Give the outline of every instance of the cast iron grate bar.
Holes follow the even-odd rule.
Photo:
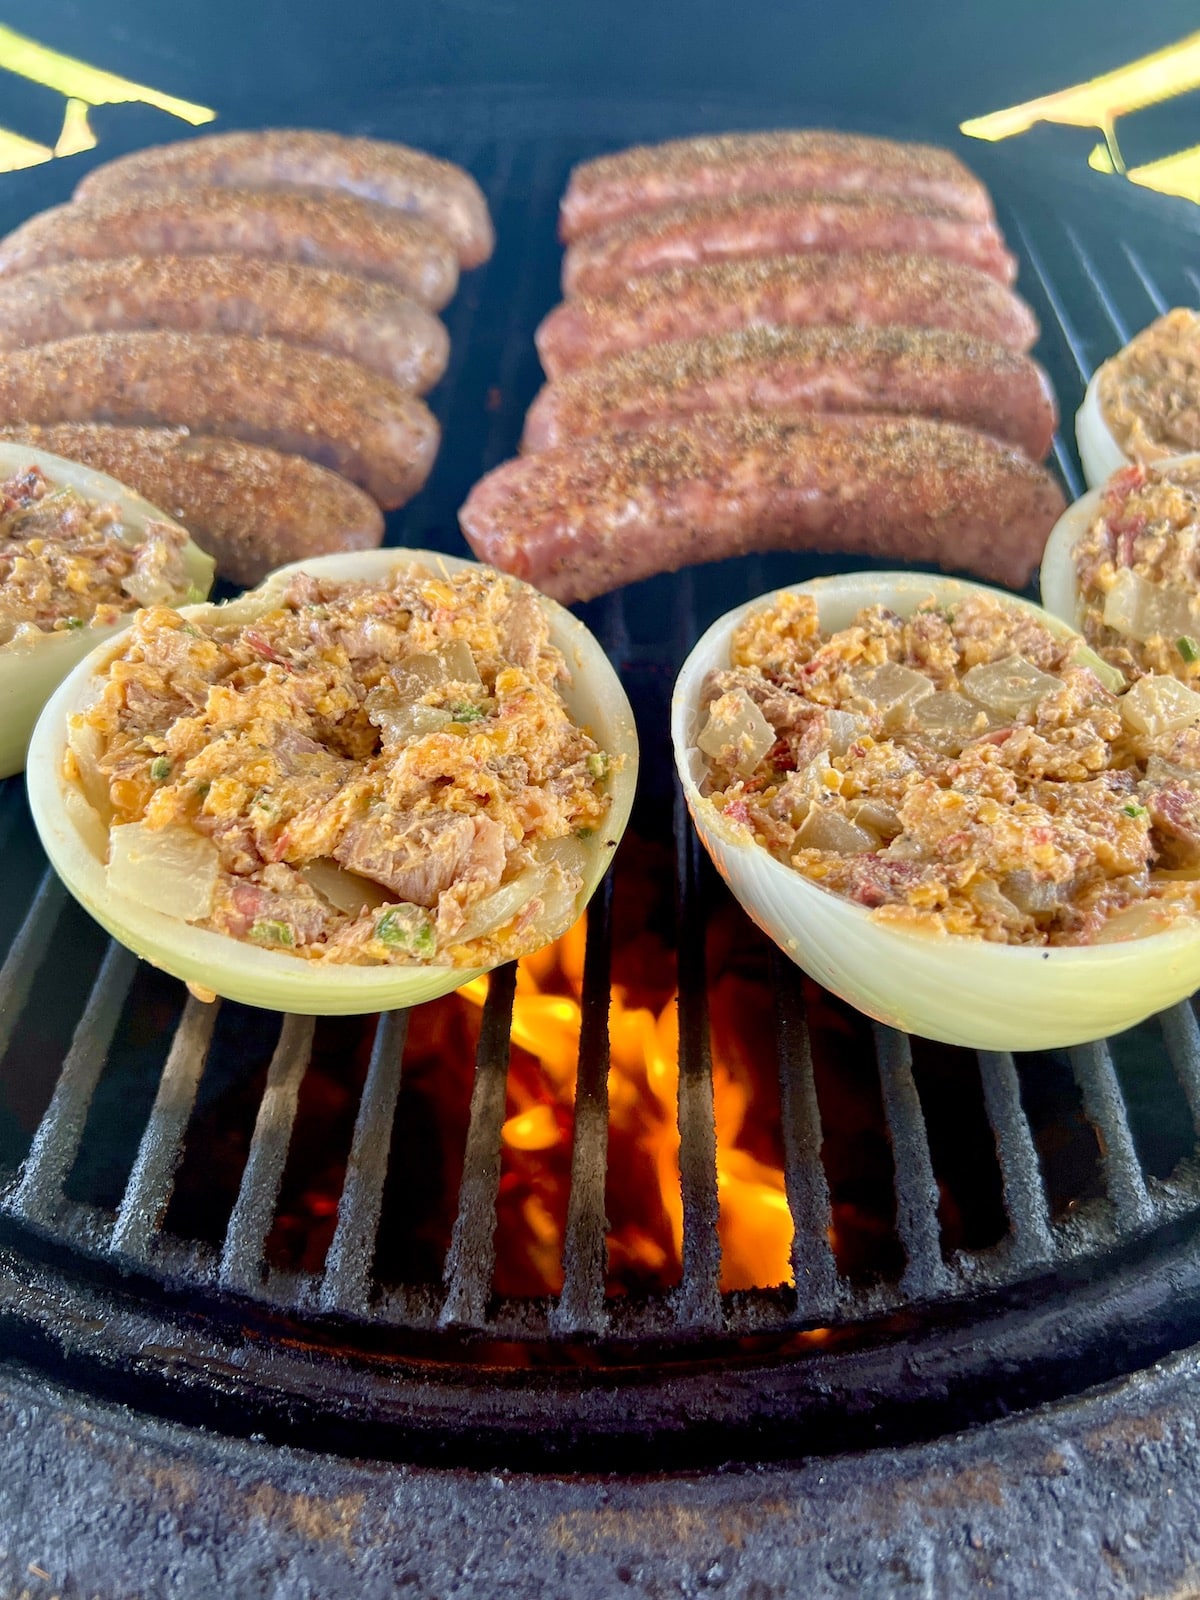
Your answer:
[[[829,1316],[838,1298],[838,1276],[831,1244],[832,1212],[828,1182],[821,1158],[823,1134],[814,1078],[811,1039],[806,1016],[800,970],[772,946],[771,977],[776,1003],[777,1050],[781,1089],[781,1112],[786,1193],[794,1227],[791,1256],[796,1299],[795,1314],[800,1321]]]
[[[1079,262],[1099,302],[1121,345],[1128,342],[1132,335],[1129,325],[1116,303],[1106,283],[1074,228],[1066,224],[1064,230]]]
[[[1099,1137],[1105,1186],[1120,1228],[1134,1228],[1151,1219],[1153,1205],[1144,1181],[1121,1091],[1107,1042],[1098,1041],[1072,1048],[1069,1054],[1073,1070],[1082,1095],[1084,1111]]]
[[[61,1203],[63,1186],[78,1152],[92,1098],[109,1051],[137,966],[137,956],[114,942],[110,943],[74,1034],[48,1108],[37,1130],[11,1203],[13,1211],[32,1221],[50,1222]]]
[[[1185,1001],[1160,1014],[1159,1021],[1168,1053],[1186,1097],[1196,1133],[1200,1137],[1200,1031],[1191,1002]]]
[[[220,1002],[204,1003],[189,995],[171,1045],[153,1105],[126,1188],[113,1232],[112,1249],[136,1259],[146,1259],[166,1213],[186,1131],[208,1054]]]
[[[53,871],[48,870],[43,878],[22,924],[0,969],[0,1061],[5,1057],[20,1015],[46,954],[60,914],[66,901],[66,890]]]
[[[571,1174],[563,1257],[564,1280],[561,1293],[551,1312],[550,1325],[555,1333],[604,1333],[608,1321],[605,1305],[606,1237],[605,1190],[607,1169],[609,1100],[608,1096],[612,881],[608,876],[589,904],[582,993],[579,1055],[575,1095]]]
[[[901,1280],[901,1290],[911,1298],[929,1298],[948,1287],[948,1275],[941,1253],[937,1186],[933,1171],[923,1114],[912,1071],[911,1041],[907,1035],[874,1022],[873,1027],[884,1110],[893,1151],[897,1233],[907,1261]]]
[[[495,1260],[496,1203],[501,1163],[501,1130],[505,1113],[516,968],[511,963],[491,972],[479,1039],[459,1203],[444,1272],[446,1294],[439,1320],[443,1325],[486,1326]]]
[[[1004,1204],[1009,1221],[1008,1255],[1011,1265],[1025,1267],[1050,1261],[1054,1253],[1048,1204],[1034,1140],[1022,1104],[1018,1072],[1011,1053],[980,1051],[978,1057],[986,1113],[994,1136],[1002,1184]]]
[[[363,1316],[368,1310],[374,1253],[382,1207],[409,1014],[405,1009],[382,1014],[378,1020],[369,1065],[359,1107],[339,1205],[335,1232],[330,1247],[320,1291],[321,1308]]]
[[[264,1246],[272,1224],[297,1107],[299,1088],[310,1059],[315,1025],[313,1017],[288,1015],[283,1018],[280,1035],[268,1069],[267,1080],[254,1127],[249,1154],[226,1234],[218,1271],[222,1287],[255,1293],[262,1283]]]
[[[678,895],[677,930],[679,1044],[678,1049],[678,1096],[679,1156],[683,1217],[682,1279],[673,1299],[680,1325],[708,1330],[721,1326],[719,1217],[714,1096],[708,1019],[704,912],[701,903],[702,846],[689,820],[681,788],[676,781],[674,818],[676,838]]]

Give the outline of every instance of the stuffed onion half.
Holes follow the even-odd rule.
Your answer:
[[[975,1049],[1022,1050],[1063,1047],[1122,1029],[1191,993],[1200,983],[1200,694],[1167,708],[1144,680],[1132,689],[1065,624],[1025,600],[974,584],[914,573],[867,573],[817,580],[758,599],[722,617],[702,638],[680,671],[671,710],[675,758],[692,818],[714,862],[749,915],[811,976],[868,1014],[902,1030]]]
[[[370,1012],[423,1002],[557,938],[575,921],[606,870],[630,814],[638,750],[629,703],[601,647],[576,618],[523,583],[476,564],[421,551],[385,550],[327,556],[282,569],[232,603],[142,613],[130,630],[83,661],[48,705],[32,740],[28,772],[33,816],[50,859],[75,896],[113,935],[144,958],[203,990],[269,1008],[314,1014]]]
[[[49,695],[78,661],[128,623],[130,614],[145,604],[177,605],[204,599],[211,586],[215,565],[176,523],[115,480],[83,466],[26,446],[0,442],[0,779],[21,770],[32,728]]]

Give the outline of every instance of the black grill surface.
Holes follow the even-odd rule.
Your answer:
[[[728,606],[781,584],[853,563],[773,555],[658,579],[581,609],[623,673],[640,720],[644,776],[635,829],[674,841],[678,934],[683,1278],[670,1294],[604,1295],[610,887],[590,911],[562,1294],[537,1300],[498,1297],[492,1276],[514,972],[493,975],[480,1033],[453,1236],[439,1276],[381,1276],[375,1268],[409,1017],[331,1024],[200,1003],[104,939],[45,869],[17,779],[0,786],[0,1327],[13,1366],[95,1394],[89,1429],[118,1428],[100,1399],[224,1433],[350,1456],[490,1469],[463,1491],[494,1534],[511,1467],[593,1472],[740,1462],[751,1478],[648,1494],[525,1487],[542,1557],[566,1569],[590,1550],[605,1553],[593,1592],[691,1593],[741,1574],[731,1593],[787,1594],[787,1575],[732,1553],[773,1537],[794,1551],[845,1511],[851,1481],[873,1528],[897,1473],[941,1484],[960,1531],[962,1582],[1002,1570],[1003,1508],[1024,1494],[1031,1528],[1057,1479],[1093,1462],[1086,1442],[1057,1450],[1054,1417],[997,1431],[995,1481],[978,1440],[951,1454],[904,1455],[902,1447],[1074,1394],[1186,1349],[1200,1336],[1200,1029],[1187,1003],[1119,1038],[1044,1057],[937,1050],[882,1027],[848,1026],[843,1047],[876,1076],[894,1165],[897,1270],[860,1283],[841,1273],[829,1242],[830,1212],[805,984],[785,959],[771,955],[787,1200],[795,1223],[794,1286],[721,1294],[704,927],[725,896],[691,832],[671,778],[666,706],[675,669],[702,629]],[[469,165],[489,192],[501,246],[449,309],[452,366],[433,400],[447,439],[428,491],[392,521],[392,542],[462,553],[453,515],[477,476],[512,453],[539,377],[532,328],[556,298],[555,208],[571,162],[605,147],[707,127],[822,120],[818,109],[432,100],[345,125],[422,144]],[[1196,297],[1193,210],[1100,177],[1036,172],[1014,152],[972,145],[963,152],[990,183],[1044,334],[1039,350],[1069,420],[1091,368],[1160,310]],[[301,1088],[315,1049],[370,1052],[333,1239],[319,1273],[282,1272],[266,1262]],[[948,1248],[939,1203],[935,1070],[960,1073],[986,1115],[1002,1236],[979,1247]],[[169,1225],[175,1177],[217,1084],[266,1070],[237,1191],[198,1229]],[[412,1493],[402,1517],[418,1525],[416,1478],[330,1464],[342,1510],[312,1480],[311,1458],[244,1445],[229,1469],[243,1490],[260,1467],[319,1520],[314,1546],[332,1545],[344,1517],[348,1552],[380,1538],[379,1495]],[[833,1530],[822,1593],[929,1592],[930,1538],[894,1540],[893,1587],[869,1588],[853,1530]],[[166,1467],[195,1435],[145,1422],[141,1444],[172,1505],[208,1449]],[[34,1449],[27,1418],[63,1429],[50,1389],[38,1401],[15,1375],[8,1452]],[[752,1476],[766,1460],[871,1450],[865,1464],[834,1462],[767,1483]],[[650,1549],[655,1572],[669,1569],[675,1528],[691,1587],[655,1588],[631,1551]],[[1061,1430],[1124,1426],[1101,1412],[1062,1411]],[[1055,447],[1071,493],[1082,484],[1069,427]],[[1190,1358],[1179,1354],[1162,1379],[1173,1406],[1185,1391]],[[1131,1518],[1114,1513],[1112,1564],[1130,1561]],[[891,1502],[894,1526],[910,1532],[921,1496]],[[413,1557],[418,1592],[437,1592],[429,1552]],[[375,1562],[363,1594],[407,1578]],[[450,1514],[428,1486],[430,1529]],[[197,1566],[191,1594],[218,1580]],[[128,1465],[109,1453],[117,1493]]]

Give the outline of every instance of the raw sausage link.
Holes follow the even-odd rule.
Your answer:
[[[425,393],[443,374],[449,351],[448,334],[439,319],[389,284],[320,268],[230,256],[154,256],[71,262],[0,279],[0,349],[18,349],[83,333],[148,329],[267,336],[352,359],[412,392]]]
[[[618,357],[544,387],[527,416],[522,448],[535,451],[583,439],[601,429],[639,428],[701,412],[873,412],[925,416],[978,428],[1041,459],[1049,450],[1058,418],[1054,397],[1044,371],[1024,355],[956,333],[899,327],[863,329],[841,327],[779,328],[757,327],[714,338],[659,345]]]
[[[423,485],[439,444],[437,423],[423,403],[384,379],[344,359],[266,339],[167,332],[88,334],[8,355],[0,364],[0,426],[75,420],[177,426],[239,438],[318,461],[360,484],[386,509],[402,504]]]
[[[635,147],[576,166],[560,207],[560,235],[566,243],[611,222],[689,200],[767,191],[817,190],[832,193],[861,192],[929,200],[946,211],[981,222],[993,216],[990,198],[984,185],[952,154],[943,148],[822,130],[800,130],[701,137]]]
[[[0,429],[1,435],[88,465],[119,480],[177,519],[216,561],[220,574],[243,585],[254,584],[280,564],[336,551],[376,548],[385,533],[382,514],[368,495],[341,477],[305,459],[235,440],[190,434],[185,430],[64,423]]]
[[[354,197],[289,190],[257,191],[197,187],[102,196],[42,211],[0,241],[0,277],[55,263],[131,256],[231,254],[319,266],[387,281],[432,310],[442,309],[457,287],[457,260],[447,239],[429,223]]]
[[[535,338],[543,366],[550,378],[628,350],[670,341],[719,334],[758,324],[796,326],[813,324],[892,325],[949,329],[1021,350],[1030,349],[1040,332],[1031,309],[1013,292],[979,270],[935,256],[873,253],[814,254],[735,259],[694,267],[678,267],[638,277],[611,298],[580,297],[557,306],[542,322]]]
[[[290,185],[339,191],[427,219],[453,243],[463,268],[475,267],[490,258],[494,244],[494,232],[486,201],[476,181],[463,168],[397,143],[312,130],[272,129],[263,131],[215,134],[136,151],[93,169],[76,188],[76,199],[166,187],[214,186],[253,189]]]
[[[691,202],[599,229],[571,246],[563,261],[563,287],[566,294],[610,295],[628,280],[647,273],[714,260],[817,250],[834,252],[872,250],[938,255],[978,268],[1008,285],[1015,279],[1016,265],[993,225],[955,217],[923,201],[822,194],[769,194]]]
[[[565,447],[508,462],[478,482],[459,514],[462,528],[476,556],[566,602],[587,599],[659,572],[767,549],[835,551],[942,565],[1019,587],[1027,582],[1064,503],[1062,492],[1044,468],[987,436],[943,422],[863,416],[791,419],[708,415],[643,431],[605,434],[579,447]]]

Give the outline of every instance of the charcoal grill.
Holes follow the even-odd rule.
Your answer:
[[[530,1299],[495,1292],[495,1228],[515,973],[492,976],[473,1067],[455,1222],[440,1274],[396,1279],[377,1267],[409,1019],[404,1012],[347,1025],[202,1004],[104,939],[45,869],[17,779],[0,786],[0,1341],[1,1572],[13,1593],[156,1592],[165,1562],[181,1592],[297,1593],[353,1578],[361,1594],[732,1593],[771,1600],[804,1577],[808,1593],[954,1593],[1021,1565],[1027,1592],[1082,1593],[1100,1565],[1113,1582],[1179,1583],[1194,1566],[1200,1479],[1191,1391],[1200,1356],[1200,1028],[1188,1003],[1119,1038],[1043,1058],[946,1050],[837,1011],[839,1050],[874,1073],[888,1137],[894,1199],[893,1268],[856,1278],[836,1258],[818,1068],[832,1036],[811,1019],[829,1005],[774,951],[769,962],[787,1201],[795,1225],[792,1285],[722,1294],[705,933],[723,898],[670,780],[666,704],[675,668],[700,631],[731,603],[846,562],[774,556],[664,578],[582,608],[623,674],[640,719],[645,775],[634,830],[675,847],[683,1270],[669,1293],[606,1295],[607,1067],[613,885],[600,891],[589,915],[562,1292]],[[823,120],[818,108],[621,106],[615,141],[610,104],[419,103],[354,129],[417,141],[470,165],[488,190],[502,244],[450,309],[453,361],[435,403],[448,438],[431,485],[392,530],[406,544],[458,551],[453,512],[478,474],[511,453],[538,376],[531,330],[555,297],[554,209],[571,162],[610,144],[711,126]],[[1018,154],[966,150],[991,185],[1044,333],[1040,350],[1069,417],[1096,362],[1161,309],[1196,298],[1191,209],[1109,184],[1028,170]],[[304,1080],[314,1052],[367,1061],[332,1236],[318,1271],[278,1265],[269,1251]],[[227,1197],[215,1172],[204,1227],[173,1226],[172,1199],[198,1127],[220,1131],[221,1086],[263,1084]],[[1000,1224],[981,1241],[947,1242],[954,1142],[937,1097],[952,1080],[977,1121]],[[1069,433],[1055,452],[1072,494],[1082,485]],[[1063,1537],[1076,1507],[1086,1535]]]

